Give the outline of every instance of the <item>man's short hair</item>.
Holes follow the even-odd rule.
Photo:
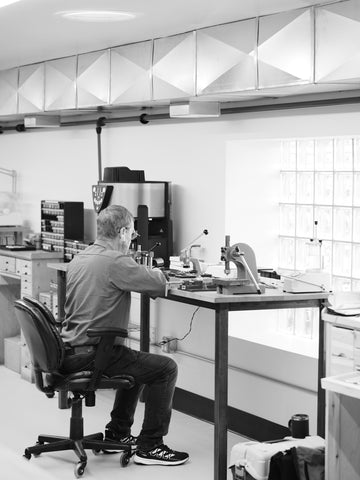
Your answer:
[[[118,205],[112,205],[100,211],[100,212],[97,218],[97,238],[102,239],[113,239],[117,236],[119,232],[122,227],[129,227],[133,221],[133,216],[128,209],[122,206]]]

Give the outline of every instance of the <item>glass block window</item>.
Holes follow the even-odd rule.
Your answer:
[[[318,222],[317,233],[319,238],[323,240],[323,255],[324,267],[332,274],[334,286],[341,290],[357,289],[360,281],[360,142],[360,138],[322,138],[320,139],[290,140],[282,142],[281,159],[280,243],[279,267],[287,269],[298,270],[306,266],[306,253],[303,248],[313,235],[314,221]]]
[[[281,141],[281,165],[280,180],[281,184],[280,201],[280,218],[279,265],[280,269],[301,270],[306,269],[307,259],[306,245],[314,232],[314,222],[317,221],[317,237],[323,241],[322,252],[324,269],[332,275],[333,291],[359,290],[360,284],[360,138],[336,138],[297,139]],[[284,311],[279,318],[279,329],[286,333],[308,337],[316,330],[312,327],[314,313],[307,309],[306,311]]]

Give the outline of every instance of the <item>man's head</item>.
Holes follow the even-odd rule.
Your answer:
[[[113,244],[115,250],[119,250],[126,253],[133,238],[135,233],[134,230],[134,219],[131,213],[125,207],[117,205],[111,205],[100,212],[97,218],[97,239],[106,241]]]

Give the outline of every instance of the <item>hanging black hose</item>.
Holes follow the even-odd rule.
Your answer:
[[[106,118],[104,117],[99,117],[96,123],[97,142],[98,154],[98,181],[101,182],[102,180],[102,167],[101,148],[101,137],[102,127],[105,126],[105,122]]]

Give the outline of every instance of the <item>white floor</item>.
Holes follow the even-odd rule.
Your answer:
[[[73,452],[61,452],[47,453],[28,461],[23,456],[24,448],[34,444],[38,434],[68,435],[70,410],[59,410],[57,406],[57,398],[49,399],[32,384],[21,379],[19,375],[1,365],[0,370],[0,478],[7,480],[59,480],[75,478],[73,473],[77,458]],[[88,450],[88,462],[83,479],[128,480],[142,480],[146,479],[167,480],[171,474],[171,480],[211,480],[213,476],[213,425],[206,423],[173,410],[170,431],[164,442],[172,448],[189,452],[191,460],[186,464],[178,467],[146,466],[135,465],[132,460],[126,468],[120,467],[119,460],[120,455],[95,455]],[[111,410],[114,392],[104,391],[97,394],[96,407],[84,409],[85,434],[103,431]],[[133,433],[137,435],[142,420],[143,404],[139,403]],[[229,432],[228,439],[228,454],[234,444],[247,440]],[[228,479],[233,478],[228,470]]]

